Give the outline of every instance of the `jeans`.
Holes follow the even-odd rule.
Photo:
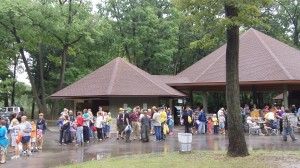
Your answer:
[[[149,141],[150,126],[148,125],[142,125],[142,136],[141,136],[143,141],[146,142],[144,141]]]
[[[89,126],[90,131],[89,135],[91,135],[89,136],[95,138],[96,136],[94,130],[93,132],[94,123],[90,123],[90,128]]]
[[[156,140],[161,140],[162,139],[161,130],[161,126],[154,126],[155,133],[156,137]]]
[[[88,126],[83,126],[83,138],[84,142],[86,142],[90,140],[90,138],[89,131],[90,131]]]
[[[201,134],[199,133],[205,134],[205,126],[206,122],[202,122],[200,121],[198,128],[198,133]]]
[[[287,141],[287,134],[288,132],[292,140],[296,140],[294,135],[294,131],[293,131],[292,127],[283,127],[283,140],[286,141]]]
[[[190,127],[187,125],[185,125],[185,132],[183,133],[189,133]]]
[[[77,127],[76,134],[77,144],[81,144],[83,141],[83,128],[84,127],[81,126]]]
[[[214,134],[218,134],[218,125],[214,125]]]
[[[103,139],[103,133],[102,135],[103,130],[102,132],[103,128],[97,128],[97,138],[99,139]]]
[[[169,132],[173,132],[173,125],[168,125],[169,127]]]

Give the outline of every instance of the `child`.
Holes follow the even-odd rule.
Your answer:
[[[105,127],[106,133],[106,138],[110,138],[110,128],[111,118],[111,114],[109,111],[108,114],[106,117],[106,123]]]
[[[168,125],[169,127],[169,135],[173,135],[174,134],[173,130],[174,124],[174,120],[172,119],[172,115],[168,117],[169,119]]]
[[[21,129],[21,128],[17,119],[12,119],[12,121],[9,127],[9,128],[11,132],[11,145],[14,149],[14,156],[10,158],[12,159],[16,159],[20,158],[19,144],[21,143],[17,143],[16,140],[19,134],[19,132]]]
[[[73,142],[76,142],[76,135],[77,123],[75,120],[72,124],[71,122],[71,129],[70,127],[71,134],[71,138]]]
[[[209,135],[210,134],[212,134],[212,128],[213,126],[212,117],[208,117],[207,127]]]
[[[37,152],[38,151],[36,141],[37,130],[36,129],[36,125],[34,121],[31,121],[32,130],[31,133],[31,152]]]
[[[219,122],[220,130],[221,132],[219,133],[224,134],[225,134],[225,118],[224,113],[220,113]]]
[[[218,120],[216,116],[216,114],[213,114],[212,120],[214,128],[214,134],[218,134]]]
[[[59,128],[61,128],[63,124],[63,118],[61,117],[60,116],[57,122],[57,126],[58,124]]]
[[[41,129],[37,129],[37,145],[40,146],[41,146],[42,141],[43,137],[43,130]]]

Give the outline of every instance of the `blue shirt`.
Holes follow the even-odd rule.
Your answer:
[[[7,135],[7,130],[5,126],[1,126],[0,131],[0,146],[4,147],[5,149],[8,145],[8,139],[6,133]]]

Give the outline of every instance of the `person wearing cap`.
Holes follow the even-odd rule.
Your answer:
[[[130,115],[132,111],[133,110],[129,107],[128,106],[126,113],[124,115],[124,127],[131,127],[131,122]],[[126,142],[130,142],[131,141],[130,139],[131,131],[127,131],[126,130],[125,135]]]
[[[124,125],[124,119],[125,115],[124,114],[124,110],[123,108],[119,108],[119,113],[117,117],[117,123],[116,121],[117,125],[117,140],[119,140],[119,135],[123,140],[123,132],[125,128],[124,127],[125,123]]]
[[[39,119],[37,121],[37,125],[36,123],[37,127],[37,131],[40,130],[42,130],[42,134],[45,135],[46,129],[47,123],[46,125],[46,120],[44,118],[44,114],[42,113],[39,114]],[[40,138],[38,145],[37,143],[38,150],[42,150],[43,142],[43,137],[45,136],[42,136],[41,139]]]

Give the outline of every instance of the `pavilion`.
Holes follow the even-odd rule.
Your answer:
[[[97,109],[98,104],[104,106],[110,111],[116,113],[118,108],[128,106],[139,105],[143,108],[148,108],[153,105],[157,105],[162,98],[170,102],[169,105],[172,106],[172,99],[186,97],[185,93],[190,93],[194,91],[208,92],[225,91],[226,79],[225,62],[226,44],[213,52],[175,76],[165,75],[151,75],[135,66],[118,57],[112,61],[78,81],[50,96],[51,98],[60,99],[74,100],[74,110],[82,108],[83,106]],[[288,106],[288,92],[300,91],[300,51],[285,44],[256,30],[251,28],[240,36],[239,71],[240,87],[241,91],[249,91],[253,92],[253,102],[259,105],[259,92],[266,91],[278,91],[282,92],[285,106]]]

